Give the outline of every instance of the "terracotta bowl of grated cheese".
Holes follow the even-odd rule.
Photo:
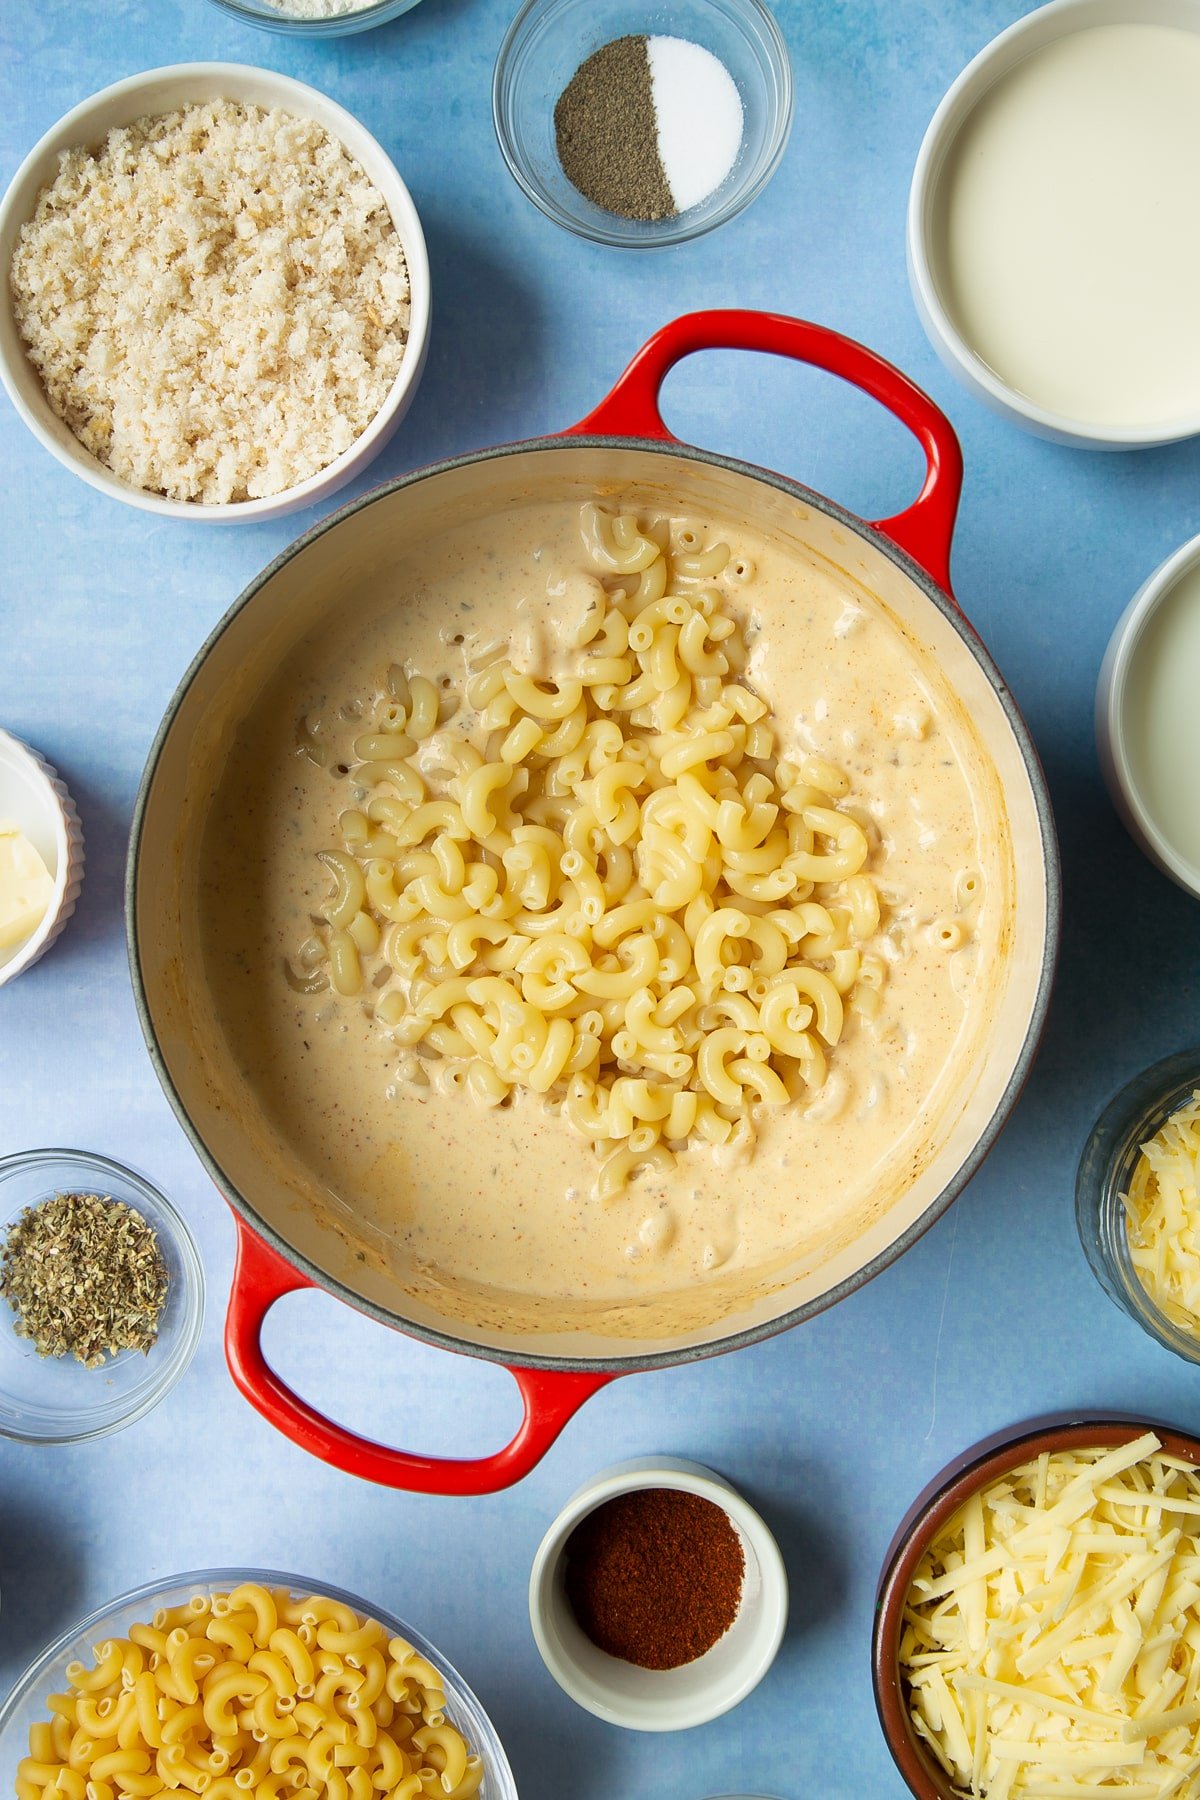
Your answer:
[[[1160,1424],[1109,1416],[1026,1426],[978,1445],[949,1467],[915,1502],[889,1550],[878,1592],[872,1654],[876,1703],[885,1738],[900,1772],[916,1800],[1029,1800],[1046,1794],[1154,1800],[1191,1795],[1200,1766],[1200,1656],[1195,1622],[1200,1595],[1200,1440]]]
[[[66,114],[29,152],[0,203],[0,380],[27,427],[64,466],[108,496],[157,515],[203,522],[255,522],[315,505],[357,476],[388,442],[409,407],[425,365],[430,319],[429,265],[420,220],[400,174],[377,141],[347,111],[305,84],[266,70],[236,64],[194,63],[147,71],[104,89]]]

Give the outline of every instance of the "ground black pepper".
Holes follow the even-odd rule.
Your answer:
[[[646,36],[627,35],[603,45],[583,62],[559,97],[554,114],[557,153],[564,172],[576,188],[597,205],[630,219],[651,220],[675,216],[676,210],[660,157]]]
[[[745,1558],[739,1536],[723,1509],[700,1496],[675,1489],[651,1488],[621,1494],[590,1513],[573,1531],[566,1546],[565,1585],[568,1599],[581,1628],[600,1649],[643,1668],[665,1670],[691,1662],[711,1648],[733,1623],[741,1600]]]

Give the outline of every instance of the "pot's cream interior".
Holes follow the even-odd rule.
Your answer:
[[[1020,747],[991,682],[961,635],[897,565],[857,533],[762,480],[671,454],[579,444],[507,453],[454,468],[379,496],[285,562],[226,625],[178,705],[145,801],[135,895],[138,962],[154,1036],[176,1096],[219,1179],[295,1253],[398,1322],[517,1356],[632,1358],[699,1347],[761,1326],[814,1302],[882,1257],[938,1200],[987,1133],[1025,1050],[1047,956],[1046,850],[1035,795]],[[213,1001],[202,946],[200,870],[205,827],[246,721],[282,665],[325,655],[338,633],[362,633],[384,607],[392,608],[443,533],[510,522],[535,502],[571,506],[598,497],[670,514],[690,513],[775,543],[852,607],[865,607],[895,633],[958,747],[983,835],[991,902],[975,980],[977,1002],[944,1070],[920,1103],[876,1186],[808,1232],[784,1230],[769,1255],[739,1260],[668,1293],[644,1278],[619,1300],[588,1301],[574,1288],[534,1294],[513,1283],[447,1279],[407,1252],[374,1209],[357,1203],[353,1185],[308,1162],[243,1075]],[[464,1134],[487,1134],[489,1120],[460,1095]]]

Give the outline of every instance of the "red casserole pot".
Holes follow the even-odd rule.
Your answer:
[[[775,315],[728,311],[682,317],[651,338],[593,414],[559,436],[466,456],[399,479],[334,514],[287,550],[244,592],[196,657],[172,702],[150,753],[135,812],[126,886],[130,961],[140,1017],[156,1070],[184,1128],[237,1216],[238,1253],[226,1327],[228,1365],[243,1395],[288,1437],[342,1470],[395,1487],[431,1493],[477,1494],[501,1489],[530,1471],[585,1399],[618,1374],[713,1355],[785,1329],[830,1305],[894,1260],[948,1207],[992,1147],[1028,1073],[1048,1004],[1059,926],[1059,874],[1051,810],[1036,753],[1005,684],[949,592],[949,556],[963,465],[947,418],[904,375],[860,345],[813,324]],[[636,1341],[542,1339],[527,1329],[471,1328],[413,1301],[398,1280],[364,1264],[313,1195],[299,1202],[260,1159],[242,1121],[248,1099],[235,1071],[205,1049],[197,1025],[196,945],[188,914],[203,808],[242,705],[299,638],[313,610],[395,560],[407,538],[502,507],[505,494],[547,491],[567,482],[667,485],[678,501],[786,533],[845,570],[880,600],[951,685],[995,765],[1007,811],[1014,875],[1013,933],[986,1037],[962,1077],[962,1104],[905,1192],[817,1270],[750,1298],[737,1317],[702,1320],[684,1334]],[[657,399],[666,374],[681,357],[710,347],[767,351],[828,370],[874,396],[914,434],[926,455],[926,478],[915,503],[893,518],[867,523],[784,477],[678,444],[662,422]],[[520,1386],[525,1415],[514,1439],[499,1453],[476,1460],[441,1460],[382,1446],[336,1426],[289,1388],[263,1357],[259,1335],[269,1307],[284,1294],[310,1285],[326,1288],[376,1319],[441,1347],[504,1362]]]

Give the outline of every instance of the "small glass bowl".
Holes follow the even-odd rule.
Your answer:
[[[1191,1363],[1200,1363],[1200,1337],[1192,1337],[1166,1316],[1155,1304],[1137,1274],[1130,1253],[1121,1194],[1128,1191],[1142,1144],[1149,1140],[1200,1085],[1200,1049],[1190,1049],[1165,1059],[1131,1081],[1112,1099],[1095,1124],[1082,1153],[1076,1180],[1076,1221],[1082,1247],[1093,1272],[1109,1297],[1159,1343]]]
[[[499,145],[512,175],[530,199],[553,221],[575,234],[618,248],[650,248],[689,241],[734,217],[764,189],[782,158],[792,123],[793,93],[789,55],[775,18],[761,0],[674,0],[670,7],[627,0],[526,0],[506,33],[496,63],[493,86],[493,115]],[[650,221],[626,219],[597,206],[576,189],[563,172],[556,150],[553,115],[556,101],[581,63],[604,44],[623,35],[656,33],[690,39],[721,59],[737,86],[743,106],[743,137],[735,167],[710,197],[672,218]]]
[[[48,1717],[46,1695],[67,1689],[66,1666],[74,1660],[89,1661],[92,1645],[128,1635],[130,1625],[149,1622],[157,1611],[183,1605],[195,1594],[227,1591],[245,1582],[289,1590],[293,1596],[323,1595],[381,1623],[392,1636],[402,1636],[433,1664],[443,1678],[447,1716],[484,1760],[485,1773],[478,1800],[518,1800],[514,1778],[496,1731],[473,1692],[435,1647],[404,1621],[340,1588],[303,1576],[267,1570],[237,1568],[207,1570],[174,1576],[139,1587],[97,1610],[61,1636],[23,1673],[0,1710],[0,1782],[7,1793],[13,1793],[17,1763],[28,1754],[29,1725]]]
[[[97,1193],[127,1202],[154,1227],[170,1281],[156,1342],[149,1352],[125,1351],[89,1370],[70,1356],[41,1358],[30,1341],[15,1335],[16,1313],[0,1297],[0,1436],[31,1443],[74,1443],[108,1435],[148,1413],[185,1372],[199,1340],[204,1312],[204,1278],[198,1251],[188,1226],[166,1198],[137,1173],[98,1155],[63,1149],[43,1149],[0,1159],[0,1242],[23,1210],[66,1192]]]
[[[351,12],[318,19],[291,17],[267,4],[267,0],[211,0],[211,4],[243,23],[282,35],[317,38],[355,34],[386,23],[413,9],[420,0],[380,0]]]

